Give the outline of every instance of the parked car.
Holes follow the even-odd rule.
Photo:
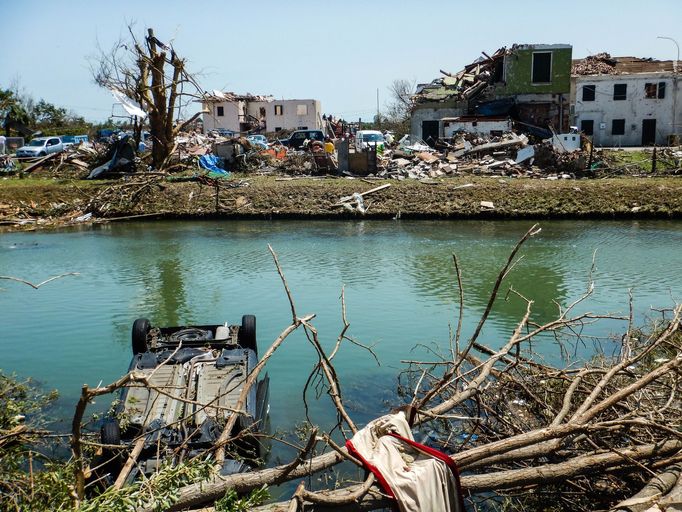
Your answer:
[[[355,145],[356,151],[365,151],[371,146],[376,146],[376,150],[383,150],[386,143],[384,136],[381,131],[375,130],[360,130],[356,132],[355,139]]]
[[[210,131],[213,135],[217,135],[219,136],[231,138],[235,136],[235,132],[227,129],[221,128],[217,128]]]
[[[49,154],[63,151],[65,149],[62,140],[58,137],[39,137],[32,139],[28,144],[17,149],[16,154],[17,157],[36,157],[45,156]]]
[[[303,145],[306,140],[310,141],[315,140],[322,142],[324,142],[324,133],[320,130],[295,130],[288,139],[279,140],[280,143],[291,148],[296,149],[300,149]]]
[[[60,140],[61,139],[65,149],[69,147],[83,143],[88,143],[89,139],[88,135],[63,135],[65,136],[60,136]]]
[[[109,446],[102,455],[105,474],[117,475],[126,459],[115,455],[121,451],[111,446],[130,446],[142,436],[144,445],[133,470],[128,477],[127,483],[151,476],[163,462],[173,462],[197,456],[213,447],[220,435],[230,412],[239,407],[246,413],[239,416],[231,435],[240,439],[227,447],[229,455],[224,463],[222,475],[248,471],[262,459],[266,448],[256,436],[266,430],[269,407],[269,380],[267,375],[250,388],[242,407],[237,404],[245,380],[257,363],[256,316],[244,314],[240,325],[207,325],[172,327],[152,327],[147,319],[142,318],[135,321],[132,328],[132,359],[128,371],[145,375],[149,382],[123,388],[112,415],[105,420],[100,429],[102,444]]]

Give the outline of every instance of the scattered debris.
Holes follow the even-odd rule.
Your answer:
[[[363,214],[368,210],[368,206],[365,206],[364,197],[385,189],[391,186],[390,184],[385,184],[360,193],[354,193],[351,195],[340,198],[338,202],[332,205],[332,207],[343,207],[350,211],[356,211]],[[354,201],[356,203],[355,206],[351,203]]]

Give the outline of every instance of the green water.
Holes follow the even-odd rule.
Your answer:
[[[290,307],[267,247],[270,243],[278,255],[294,297],[298,314],[314,313],[324,346],[332,347],[341,328],[340,292],[344,285],[351,337],[372,346],[382,366],[363,350],[346,342],[335,360],[345,395],[358,422],[385,411],[393,397],[401,360],[428,356],[417,345],[447,349],[449,330],[457,316],[457,292],[451,253],[457,252],[462,267],[466,305],[464,335],[470,334],[486,303],[490,287],[514,244],[532,224],[528,222],[437,221],[393,222],[216,221],[114,224],[88,229],[50,233],[17,233],[0,235],[0,273],[37,282],[65,272],[81,273],[55,281],[37,290],[12,281],[0,281],[0,367],[5,372],[38,378],[46,388],[57,388],[61,395],[61,414],[66,429],[82,384],[109,383],[125,373],[131,357],[130,327],[136,317],[148,317],[154,325],[239,322],[242,314],[256,314],[260,347],[266,347],[291,321]],[[553,300],[566,304],[583,293],[596,249],[595,296],[581,310],[628,313],[627,292],[632,288],[636,315],[642,320],[652,307],[669,306],[682,292],[682,222],[597,222],[556,221],[541,223],[542,233],[528,243],[509,280],[517,291],[534,300],[534,319],[547,320],[556,310]],[[271,418],[274,428],[288,429],[303,419],[302,389],[317,357],[302,334],[295,334],[286,341],[267,366],[271,379]],[[508,302],[500,300],[480,340],[495,346],[506,340],[525,306],[513,298]],[[312,420],[326,425],[333,419],[325,397],[310,407]],[[534,347],[548,360],[558,362],[557,344],[548,338]],[[592,328],[591,333],[605,338],[623,328],[613,322]],[[589,357],[595,346],[587,340],[577,350],[576,357]],[[94,408],[105,408],[110,400],[104,397]]]

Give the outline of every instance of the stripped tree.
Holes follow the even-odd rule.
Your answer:
[[[115,91],[138,103],[148,116],[152,143],[152,166],[157,169],[163,168],[174,149],[174,142],[176,135],[199,116],[201,111],[186,120],[179,122],[179,112],[186,106],[200,96],[201,89],[193,76],[185,70],[185,60],[177,55],[171,44],[166,44],[157,39],[152,28],[147,29],[147,34],[143,41],[138,40],[129,25],[130,41],[119,41],[110,51],[106,52],[100,49],[99,55],[91,60],[91,69],[95,82],[102,87]],[[140,139],[141,126],[136,124],[136,147]]]

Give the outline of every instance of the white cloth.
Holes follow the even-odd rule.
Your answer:
[[[396,434],[410,441],[414,441],[410,428],[403,412],[385,416],[371,422],[356,434],[347,444],[350,451],[361,458],[372,472],[376,475],[383,487],[387,486],[393,494],[401,512],[463,512],[461,505],[461,497],[457,477],[444,462],[410,444],[406,441],[386,434]]]
[[[148,115],[140,107],[139,105],[120,91],[113,88],[109,90],[116,100],[120,103],[123,108],[129,115],[137,117],[143,119]]]

